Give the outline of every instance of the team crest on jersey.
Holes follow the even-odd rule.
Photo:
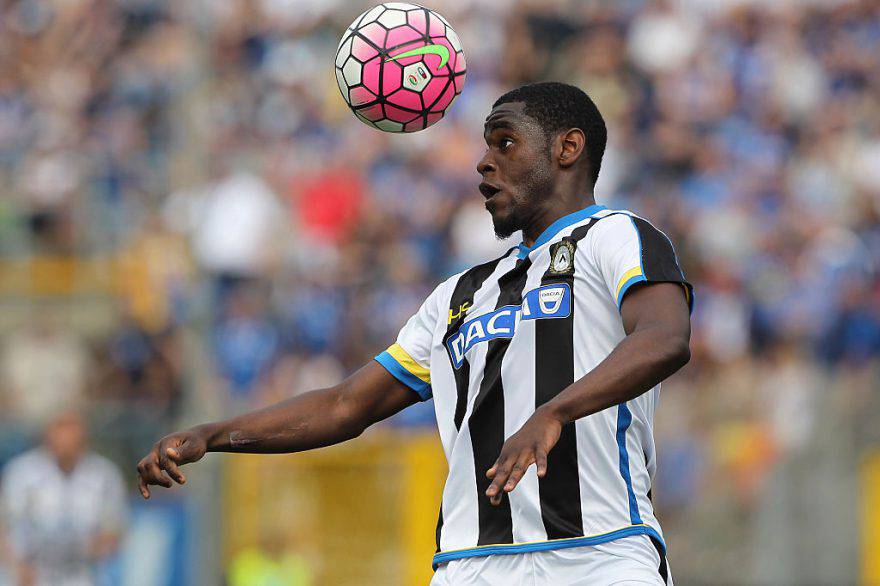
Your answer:
[[[522,320],[531,320],[569,317],[571,313],[571,289],[567,283],[554,283],[533,289],[524,295],[522,304],[505,306],[483,315],[473,318],[462,324],[456,333],[448,338],[447,347],[454,366],[457,370],[463,364],[466,353],[477,344],[499,338],[512,338]]]
[[[575,244],[568,240],[563,240],[551,246],[550,255],[551,259],[547,274],[550,275],[570,275],[574,273],[574,266]]]

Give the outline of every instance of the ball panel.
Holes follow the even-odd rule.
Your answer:
[[[446,32],[446,37],[450,44],[456,52],[460,52],[462,49],[461,43],[459,37],[451,27],[447,27]]]
[[[339,88],[346,102],[348,102],[348,85],[343,77],[342,70],[338,68],[335,68],[336,79]]]
[[[453,79],[455,87],[456,94],[460,94],[462,90],[465,80],[466,74],[464,73],[454,75]]]
[[[365,118],[373,122],[376,122],[384,118],[384,112],[383,114],[382,104],[376,103],[376,104],[362,108],[358,109],[357,112],[358,113]]]
[[[358,30],[358,34],[378,47],[384,47],[387,33],[386,29],[376,22],[372,22],[363,27]]]
[[[356,111],[354,112],[357,118],[369,126],[375,128],[375,124],[370,120],[362,115],[360,112]]]
[[[420,114],[398,108],[395,107],[389,104],[385,104],[384,109],[386,118],[387,118],[396,122],[407,123],[422,116]]]
[[[362,83],[372,92],[376,94],[380,94],[380,89],[379,84],[382,67],[381,55],[376,56],[363,65],[361,72]]]
[[[409,109],[417,112],[423,109],[422,101],[418,93],[403,88],[390,95],[386,98],[388,102],[394,105]]]
[[[427,27],[426,14],[424,10],[419,9],[412,11],[407,14],[407,20],[410,26],[411,26],[422,35],[427,34]]]
[[[422,9],[417,5],[409,3],[395,2],[384,3],[384,7],[391,9],[395,9],[407,11],[417,9]]]
[[[383,67],[382,76],[382,94],[386,96],[392,93],[401,87],[404,75],[402,67],[397,62],[391,61],[385,61],[382,66]]]
[[[354,86],[360,83],[361,79],[362,64],[350,56],[342,68],[342,72],[346,83],[350,86]]]
[[[429,113],[426,118],[427,120],[427,126],[432,125],[437,122],[444,117],[444,113]]]
[[[445,88],[447,80],[445,77],[435,77],[427,85],[422,92],[422,96],[426,105],[429,107],[434,104]]]
[[[456,96],[454,84],[450,82],[445,88],[442,94],[430,109],[432,113],[440,112],[444,112],[449,106]]]
[[[348,29],[347,29],[345,33],[340,40],[340,41],[337,46],[337,53],[338,53],[342,46],[346,41],[350,39],[354,31],[354,29],[350,28]]]
[[[422,35],[414,29],[408,26],[401,26],[389,31],[386,42],[386,47],[391,51],[402,53],[418,46],[424,45],[423,42],[417,45],[413,43],[422,39]],[[402,50],[396,51],[398,47]],[[402,45],[408,45],[405,47]]]
[[[359,36],[355,36],[351,46],[351,54],[362,63],[364,63],[378,54],[378,50],[367,42],[365,39]]]
[[[463,52],[457,52],[456,55],[455,64],[453,70],[456,73],[464,73],[466,70],[466,61]]]
[[[340,46],[337,52],[335,63],[336,67],[342,67],[346,60],[351,54],[352,38],[348,37]]]
[[[406,13],[400,10],[388,9],[376,20],[386,28],[390,30],[396,27],[406,24]],[[388,8],[387,3],[385,8]]]
[[[350,105],[354,107],[360,106],[374,102],[377,98],[377,96],[366,88],[362,86],[358,86],[348,90],[348,100]]]
[[[375,122],[376,127],[382,130],[392,132],[400,132],[403,130],[403,126],[401,123],[386,119]]]
[[[430,11],[429,14],[430,15],[429,22],[429,35],[433,37],[436,36],[444,36],[446,28],[442,20],[438,16],[436,12]]]
[[[378,5],[364,12],[359,20],[355,21],[358,23],[352,28],[357,28],[364,25],[374,21],[381,15],[384,10],[384,5]]]
[[[404,132],[414,132],[425,128],[424,117],[420,116],[414,120],[404,125]]]

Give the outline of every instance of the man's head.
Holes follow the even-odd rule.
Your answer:
[[[479,189],[487,199],[486,206],[492,215],[496,233],[501,239],[526,227],[553,205],[552,195],[568,190],[575,190],[582,195],[591,194],[599,172],[607,138],[604,120],[593,102],[582,90],[567,84],[549,82],[526,85],[506,93],[496,101],[485,123],[484,136],[488,149],[476,168],[483,178]]]
[[[56,460],[60,468],[66,472],[72,471],[85,451],[87,434],[85,425],[81,417],[74,411],[66,411],[57,415],[48,423],[44,435],[44,444],[46,449]]]

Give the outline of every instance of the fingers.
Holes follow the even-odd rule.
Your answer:
[[[506,482],[504,485],[504,491],[509,493],[513,490],[521,479],[527,469],[535,460],[531,453],[522,454],[519,461],[513,466]]]
[[[153,484],[169,488],[172,486],[172,481],[161,469],[156,462],[150,461],[142,461],[142,463],[139,467],[139,473],[141,478],[145,481],[147,485]]]
[[[498,506],[500,504],[504,493],[508,493],[512,491],[521,479],[528,467],[534,460],[531,450],[519,454],[517,458],[501,456],[496,464],[487,471],[487,477],[492,478],[492,482],[485,493],[489,497],[491,504]]]
[[[494,465],[486,473],[487,478],[492,480],[486,492],[492,504],[497,506],[501,501],[504,493],[508,493],[514,490],[528,469],[533,463],[537,465],[537,474],[539,478],[545,477],[547,470],[547,452],[536,445],[522,450],[517,454],[511,455],[505,454],[503,448],[501,455]]]
[[[138,478],[139,489],[142,496],[146,501],[150,498],[150,493],[149,489],[142,476],[139,475]]]
[[[186,483],[186,477],[182,474],[174,460],[170,458],[171,448],[166,451],[166,456],[161,463],[162,467],[174,481],[181,485]]]
[[[509,472],[507,464],[508,459],[502,448],[502,453],[496,462],[486,473],[487,478],[493,479],[485,493],[493,505],[500,505],[501,497],[501,487],[506,479]]]
[[[546,474],[548,465],[547,458],[547,453],[540,449],[536,451],[536,456],[537,474],[539,478],[543,478]]]
[[[170,477],[179,484],[185,484],[186,480],[185,476],[181,473],[175,460],[179,460],[180,457],[178,452],[173,448],[170,447],[160,452],[159,464],[162,469],[165,470]]]
[[[159,465],[159,459],[154,449],[150,454],[140,461],[137,468],[142,488],[141,493],[145,498],[149,498],[149,491],[148,486],[152,484],[169,488],[173,485],[171,479],[167,476]]]

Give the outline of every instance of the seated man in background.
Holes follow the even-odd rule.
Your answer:
[[[42,445],[11,460],[4,469],[0,483],[0,508],[8,571],[18,585],[82,586],[95,584],[94,566],[117,550],[126,515],[125,487],[118,469],[108,460],[87,450],[87,433],[84,423],[77,413],[66,411],[54,417],[46,427]]]

